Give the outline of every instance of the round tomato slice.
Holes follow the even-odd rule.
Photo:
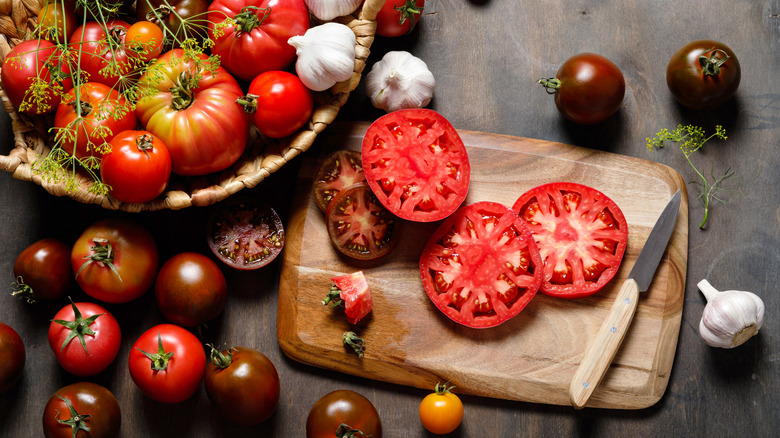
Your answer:
[[[442,219],[453,213],[467,197],[470,175],[470,166],[465,145],[455,129],[443,116],[433,110],[416,108],[395,111],[378,118],[368,129],[362,142],[362,160],[367,182],[381,203],[392,213],[404,219],[421,222],[430,222]]]
[[[325,212],[332,199],[342,190],[355,184],[365,181],[361,156],[359,152],[347,150],[337,150],[326,157],[315,175],[313,188],[315,200],[319,208]]]
[[[598,190],[576,183],[558,182],[543,185],[532,189],[520,196],[512,208],[525,222],[533,234],[544,262],[544,281],[540,290],[547,295],[565,298],[579,298],[593,294],[606,285],[616,275],[626,248],[628,237],[628,226],[622,211],[612,200]]]
[[[436,306],[453,321],[469,327],[482,328],[497,326],[518,314],[536,294],[542,282],[542,260],[532,235],[515,213],[504,205],[493,202],[479,202],[461,208],[444,222],[430,238],[422,253],[420,267],[422,282],[427,294]]]
[[[380,202],[368,186],[364,183],[358,183],[349,188],[343,190],[331,201],[326,213],[326,219],[329,236],[333,244],[341,253],[355,259],[364,260],[371,260],[384,256],[392,250],[397,242],[399,235],[397,231],[398,221]]]

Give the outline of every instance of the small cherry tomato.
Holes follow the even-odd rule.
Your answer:
[[[679,103],[688,108],[695,110],[713,109],[719,107],[734,95],[741,81],[741,70],[739,62],[733,51],[726,45],[716,41],[708,40],[698,40],[687,44],[674,53],[667,66],[666,77],[668,88]]]
[[[4,393],[12,387],[21,378],[26,360],[26,351],[22,339],[14,329],[8,325],[0,322],[0,365],[0,394]]]
[[[125,130],[115,135],[110,141],[111,151],[103,155],[100,170],[103,182],[111,187],[111,195],[124,203],[143,203],[151,201],[164,192],[170,176],[172,167],[170,155],[166,147],[160,138],[146,131]]]
[[[451,392],[454,387],[447,384],[441,385],[438,382],[435,387],[435,392],[428,395],[422,400],[419,409],[419,415],[422,423],[425,428],[432,433],[437,434],[448,434],[455,430],[461,423],[463,416],[463,405],[459,397]]]
[[[205,323],[217,317],[223,310],[227,296],[227,286],[225,277],[217,265],[209,258],[201,254],[190,252],[186,252],[175,255],[165,262],[158,272],[155,284],[155,295],[158,306],[164,317],[175,324],[187,327],[195,327]]]
[[[385,37],[397,37],[411,32],[420,18],[424,8],[425,0],[387,0],[376,16],[376,34]]]
[[[325,395],[315,402],[308,415],[306,423],[306,438],[332,438],[336,436],[345,436],[382,438],[382,427],[380,418],[376,409],[368,399],[359,393],[349,390],[337,390]]]
[[[125,43],[129,48],[129,53],[146,62],[148,62],[160,55],[162,51],[164,37],[162,29],[157,25],[148,21],[139,21],[131,25],[127,32],[125,38]]]
[[[40,10],[37,17],[40,28],[40,33],[41,37],[56,44],[65,44],[78,26],[72,6],[60,1],[52,1],[45,4]]]
[[[237,101],[251,117],[252,122],[265,136],[273,138],[281,138],[292,134],[306,124],[313,111],[313,94],[301,81],[296,75],[283,71],[268,71],[257,76],[249,85],[248,94]]]
[[[90,382],[79,382],[64,387],[56,391],[50,398],[44,407],[42,419],[44,434],[45,438],[70,438],[77,437],[104,438],[117,437],[121,426],[121,413],[119,405],[113,394],[103,386]]]
[[[45,238],[34,243],[21,252],[15,261],[13,269],[15,280],[13,295],[22,298],[31,304],[37,300],[51,300],[63,297],[73,285],[73,281],[70,258],[71,249],[61,240],[53,238]]]

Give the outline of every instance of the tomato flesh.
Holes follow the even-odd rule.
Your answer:
[[[365,176],[363,169],[361,156],[359,152],[346,150],[338,150],[327,156],[316,173],[314,180],[314,188],[313,188],[315,200],[318,206],[323,212],[327,211],[327,207],[333,199],[340,191],[357,183],[365,181]]]
[[[367,282],[362,271],[336,277],[331,279],[341,291],[340,297],[344,302],[346,316],[349,323],[356,324],[373,310],[373,303],[368,286]]]

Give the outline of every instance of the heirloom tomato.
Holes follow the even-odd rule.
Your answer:
[[[563,298],[579,298],[593,294],[605,286],[618,271],[628,241],[628,227],[625,217],[617,204],[598,190],[577,183],[558,182],[543,185],[532,189],[521,195],[512,207],[532,232],[544,262],[543,274],[544,278],[540,291],[548,295]]]
[[[438,382],[435,387],[435,392],[427,395],[422,401],[419,407],[419,415],[422,423],[425,428],[432,433],[441,435],[453,432],[461,423],[463,416],[463,405],[459,397],[451,392],[454,387],[447,384],[441,385]]]
[[[350,390],[337,390],[325,395],[315,402],[308,415],[306,423],[306,438],[331,438],[335,436],[346,436],[382,438],[382,427],[379,415],[373,404],[361,394]],[[352,435],[345,435],[349,431],[353,431]]]
[[[559,69],[555,78],[543,79],[539,81],[549,93],[555,95],[555,103],[560,113],[568,120],[575,123],[586,125],[600,123],[615,113],[621,106],[625,93],[625,81],[621,71],[614,63],[605,57],[594,53],[582,53],[573,56],[564,62]]]
[[[443,222],[430,238],[422,253],[420,261],[420,274],[425,291],[439,310],[455,322],[473,328],[484,328],[496,326],[515,316],[524,309],[537,292],[542,282],[542,272],[543,262],[530,231],[513,211],[504,205],[493,202],[479,202],[461,208]]]
[[[193,39],[197,42],[202,42],[206,34],[205,14],[210,2],[206,0],[141,0],[136,3],[136,13],[137,21],[149,21],[164,30],[170,41],[166,46],[173,47],[179,47],[182,42],[187,39]]]
[[[729,47],[722,43],[710,40],[698,40],[687,44],[674,53],[667,66],[666,77],[668,88],[679,103],[688,108],[695,110],[713,109],[719,107],[734,95],[741,81],[741,68],[737,57]]]
[[[119,19],[109,19],[103,24],[93,21],[88,21],[76,29],[70,37],[69,45],[73,51],[77,52],[76,58],[80,71],[87,74],[89,82],[96,82],[104,84],[112,88],[124,88],[123,82],[128,80],[134,68],[125,44],[125,36],[131,24]]]
[[[135,114],[130,110],[124,96],[104,84],[96,82],[89,82],[80,85],[77,100],[76,89],[72,89],[65,95],[60,103],[54,118],[54,125],[56,136],[62,150],[81,159],[92,156],[100,158],[109,147],[109,143],[115,134],[125,130],[135,129],[137,122]]]
[[[378,13],[376,19],[376,34],[381,36],[390,37],[397,37],[411,32],[421,17],[424,8],[425,0],[386,0],[382,8]]]
[[[157,93],[141,99],[136,106],[136,113],[146,130],[160,138],[167,147],[171,157],[173,172],[180,175],[202,175],[223,170],[234,164],[246,148],[249,132],[249,118],[235,101],[244,94],[238,83],[225,69],[218,67],[212,72],[205,55],[201,55],[199,62],[195,62],[180,49],[174,49],[160,56],[155,63],[151,74],[143,75],[138,86],[154,88]]]
[[[153,284],[158,267],[159,261],[156,242],[150,233],[144,227],[128,219],[112,218],[98,221],[87,227],[74,244],[71,254],[71,264],[78,284],[90,297],[109,303],[122,303],[131,301],[143,295]]]
[[[50,397],[43,410],[42,422],[45,438],[72,438],[76,437],[103,438],[110,438],[118,436],[121,425],[121,413],[119,405],[113,394],[103,386],[90,382],[79,382],[64,387],[58,390]]]
[[[165,262],[159,270],[155,284],[155,293],[156,301],[161,312],[165,318],[175,324],[187,327],[195,327],[205,323],[217,317],[223,310],[227,296],[227,285],[225,277],[217,265],[210,258],[198,253],[186,252],[175,255]]]
[[[182,327],[170,324],[162,324],[151,328],[140,336],[131,349],[129,357],[129,369],[132,380],[146,396],[163,403],[179,403],[191,397],[199,388],[205,374],[207,359],[203,347],[197,337]]]
[[[314,178],[313,190],[316,204],[325,213],[328,206],[334,197],[341,191],[357,183],[365,181],[360,152],[345,150],[338,150],[328,155],[320,166]]]
[[[470,177],[470,166],[465,145],[455,129],[446,118],[433,110],[425,109],[403,109],[384,115],[376,120],[369,126],[362,143],[362,161],[367,182],[381,203],[392,213],[404,219],[421,222],[431,222],[445,218],[455,211],[467,197]]]
[[[353,273],[331,278],[334,283],[325,299],[321,302],[324,304],[329,304],[333,307],[340,305],[344,305],[347,321],[352,324],[356,324],[373,310],[373,303],[368,286],[367,282],[362,271],[358,271]]]
[[[26,353],[23,341],[17,332],[7,324],[0,322],[0,364],[4,364],[0,369],[0,394],[7,391],[21,378],[26,360]]]
[[[68,40],[78,25],[72,6],[60,1],[49,1],[40,10],[37,15],[40,32],[41,37],[56,44],[65,44]]]
[[[62,95],[72,89],[73,85],[70,76],[70,70],[66,54],[57,49],[55,45],[45,40],[27,40],[19,43],[8,53],[3,63],[0,75],[5,93],[13,105],[22,113],[33,114],[44,114],[54,111],[60,103]]]
[[[70,305],[63,307],[53,318],[49,326],[48,337],[49,344],[57,360],[64,369],[75,376],[92,376],[101,372],[111,364],[118,353],[121,343],[121,334],[119,324],[115,317],[104,308],[96,304],[84,302],[75,303],[71,301]]]
[[[125,37],[126,43],[133,56],[137,57],[145,62],[148,62],[159,56],[162,51],[164,36],[162,29],[155,24],[144,20],[137,22],[130,26]]]
[[[290,135],[306,124],[313,111],[313,98],[312,93],[301,81],[297,76],[288,72],[280,71],[267,71],[257,76],[249,85],[248,94],[238,101],[251,118],[252,122],[265,136],[273,138],[281,138]]]
[[[125,203],[142,203],[150,201],[162,194],[165,189],[171,173],[171,159],[167,147],[159,138],[146,131],[127,130],[116,134],[110,142],[111,151],[103,155],[100,170],[103,182],[111,187],[110,195]]]
[[[235,347],[220,351],[211,346],[210,359],[204,380],[205,389],[209,399],[220,415],[232,422],[244,425],[255,425],[267,420],[276,410],[280,395],[280,380],[276,369],[271,361],[259,351],[245,347]]]
[[[23,250],[15,260],[13,271],[16,280],[15,289],[12,295],[20,297],[31,303],[40,300],[47,301],[63,297],[73,285],[73,279],[70,258],[71,248],[59,239],[53,238],[45,238],[34,243]]]
[[[212,52],[220,57],[222,65],[235,76],[247,82],[251,81],[260,74],[267,71],[283,69],[292,63],[296,55],[296,49],[288,43],[289,38],[304,34],[309,27],[309,12],[304,0],[215,0],[208,7],[209,35],[215,42]],[[215,27],[232,18],[232,23],[215,36]]]

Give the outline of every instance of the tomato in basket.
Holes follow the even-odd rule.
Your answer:
[[[123,20],[111,18],[103,24],[93,21],[87,21],[73,32],[69,41],[69,46],[76,52],[75,59],[78,63],[79,69],[88,75],[89,81],[101,83],[115,89],[121,87],[120,79],[128,80],[126,76],[130,75],[134,69],[131,59],[131,52],[126,51],[125,37],[131,25]]]
[[[237,101],[248,114],[254,124],[263,135],[272,138],[281,138],[291,135],[307,123],[313,111],[314,102],[312,93],[296,75],[288,72],[275,70],[265,72],[259,75],[250,83],[247,94]]]
[[[30,114],[44,114],[56,110],[61,100],[59,92],[66,92],[73,88],[68,62],[54,44],[45,40],[27,40],[19,43],[7,54],[0,73],[4,91],[11,102],[20,112]]]

